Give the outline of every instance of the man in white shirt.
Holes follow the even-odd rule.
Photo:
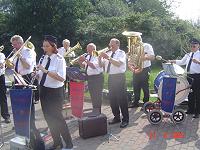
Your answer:
[[[169,62],[178,64],[179,65],[186,65],[186,70],[188,78],[187,79],[189,83],[191,86],[192,92],[189,93],[188,98],[188,109],[186,113],[189,114],[194,114],[193,118],[199,118],[200,110],[200,50],[199,52],[200,42],[196,39],[194,38],[190,40],[190,42],[191,52],[186,54],[185,55],[181,60],[169,60]]]
[[[89,43],[87,46],[87,52],[86,56],[80,56],[79,60],[78,61],[80,65],[84,68],[87,75],[88,87],[90,94],[92,102],[93,108],[93,112],[101,113],[102,96],[103,84],[103,76],[102,71],[103,73],[103,67],[100,67],[98,61],[98,56],[95,56],[96,46],[94,43]]]
[[[135,99],[132,107],[138,107],[139,105],[140,96],[141,90],[142,88],[144,95],[143,102],[145,103],[149,101],[149,79],[150,71],[151,61],[155,59],[155,57],[154,53],[153,48],[150,44],[146,43],[142,43],[142,39],[140,35],[138,35],[137,40],[139,44],[137,45],[144,49],[144,56],[141,56],[142,62],[143,60],[143,65],[140,71],[135,70],[135,69],[132,62],[128,61],[128,67],[133,73],[133,79],[134,97]]]
[[[8,111],[8,107],[6,93],[5,77],[5,56],[4,54],[0,52],[0,93],[1,101],[0,99],[1,113],[2,117],[5,119],[5,123],[9,123],[11,122],[10,117],[10,115]]]
[[[62,43],[63,45],[64,46],[58,49],[58,53],[64,57],[70,57],[68,58],[72,57],[71,58],[75,57],[75,52],[73,51],[66,56],[65,55],[70,49],[70,41],[68,39],[64,39]]]
[[[25,46],[22,49],[24,42],[23,38],[19,35],[14,35],[10,40],[11,43],[13,48],[13,52],[16,53],[17,51],[17,57],[14,58],[13,63],[15,65],[14,68],[15,72],[16,72],[21,75],[27,84],[29,84],[31,83],[32,73],[36,64],[36,54],[34,49],[33,48],[31,49]],[[41,138],[39,132],[36,128],[35,123],[35,111],[34,102],[32,99],[31,111],[30,124],[30,128],[32,132],[31,133],[31,134],[34,133],[34,135],[37,135],[37,138]],[[18,50],[21,49],[21,50],[18,54]]]
[[[108,83],[109,96],[111,109],[114,116],[113,120],[109,122],[109,124],[113,124],[118,123],[121,122],[121,125],[120,123],[120,128],[124,128],[128,125],[129,121],[128,102],[127,103],[126,88],[126,80],[125,76],[126,66],[126,55],[124,51],[119,49],[120,45],[120,41],[118,39],[114,38],[110,40],[109,47],[110,47],[110,51],[101,53],[99,58],[99,62],[100,66],[104,66],[105,67],[105,71],[109,74]],[[122,117],[122,123],[121,121],[120,116],[120,111],[121,111],[123,118]]]

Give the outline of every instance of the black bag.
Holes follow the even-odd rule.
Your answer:
[[[79,119],[78,124],[79,122],[79,133],[80,137],[84,138],[88,138],[98,136],[107,134],[107,118],[104,114],[100,114],[98,115],[92,115]]]
[[[30,145],[33,150],[45,150],[45,144],[40,135],[39,131],[37,130],[38,131],[32,130],[30,132]]]

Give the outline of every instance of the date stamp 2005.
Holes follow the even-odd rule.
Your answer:
[[[180,139],[185,138],[185,133],[183,132],[164,132],[160,134],[157,134],[156,131],[150,131],[148,135],[150,141],[151,140],[156,140],[157,138],[170,139]]]

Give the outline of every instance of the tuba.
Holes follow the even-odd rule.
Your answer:
[[[82,49],[82,48],[79,42],[77,44],[71,48],[70,49],[70,50],[65,53],[64,56],[64,57],[68,57],[68,55],[74,51],[81,49]]]
[[[128,39],[128,54],[127,52],[128,63],[131,64],[131,71],[132,71],[137,74],[138,73],[140,73],[143,69],[143,58],[145,53],[144,52],[144,48],[141,37],[142,33],[138,32],[128,31],[126,31],[121,34],[125,35]]]
[[[22,48],[23,50],[23,47],[27,45],[27,44],[31,38],[31,35],[23,44],[20,49],[15,52],[12,57],[8,58],[6,58],[5,62],[7,67],[10,68],[14,68],[13,60],[16,58],[19,53],[20,55]]]

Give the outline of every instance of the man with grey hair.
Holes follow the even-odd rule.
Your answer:
[[[13,61],[14,67],[15,72],[21,75],[27,84],[29,84],[31,83],[32,73],[36,64],[36,53],[34,49],[29,49],[28,47],[24,46],[23,47],[24,42],[23,38],[19,35],[14,35],[10,40],[11,43],[13,48],[13,52],[16,53],[16,52],[18,53],[16,57],[15,57]],[[35,123],[35,111],[34,102],[32,101],[31,109],[30,124],[30,128],[32,132],[31,131],[31,136],[33,132],[34,134],[34,136],[36,136],[41,139],[39,132],[36,128]],[[19,53],[18,52],[19,49],[21,49]]]
[[[93,108],[93,112],[98,113],[98,114],[101,113],[102,95],[103,85],[103,68],[99,66],[98,59],[98,55],[97,57],[95,53],[96,49],[96,45],[93,43],[89,43],[87,46],[87,54],[84,56],[80,56],[78,62],[84,69],[85,67],[86,76],[87,74],[88,87],[92,102]]]
[[[58,53],[64,57],[70,57],[68,58],[73,57],[75,57],[75,54],[73,50],[72,52],[67,55],[69,56],[65,56],[65,55],[70,49],[70,41],[68,39],[64,39],[62,43],[63,47],[62,47],[58,49]]]
[[[126,66],[126,55],[124,51],[119,49],[120,45],[120,41],[116,38],[112,38],[109,43],[110,51],[100,53],[99,62],[100,66],[104,66],[105,67],[105,71],[109,74],[108,81],[108,85],[110,104],[114,117],[113,120],[108,123],[110,124],[115,124],[120,122],[120,128],[124,128],[128,125],[129,121],[128,102],[127,103],[126,92],[126,80],[125,76]],[[120,110],[121,112],[123,117],[121,123]]]

